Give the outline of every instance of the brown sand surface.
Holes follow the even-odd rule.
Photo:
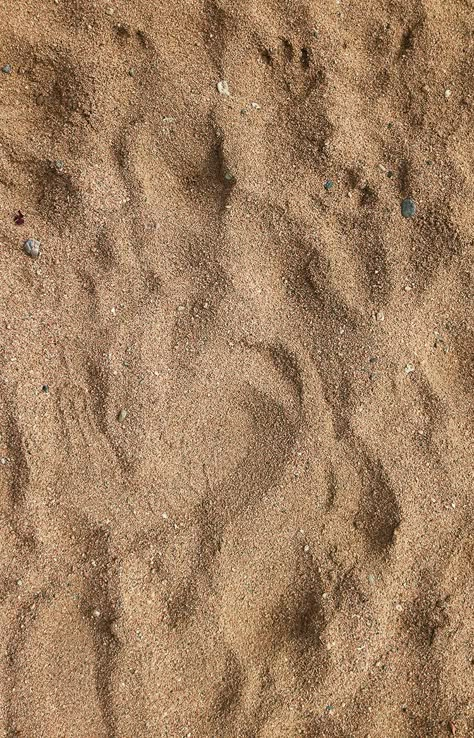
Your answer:
[[[474,736],[474,551],[472,495],[473,327],[472,321],[474,4],[467,0],[6,0],[0,7],[0,65],[12,65],[0,74],[0,516],[0,737],[5,738],[423,738]],[[27,237],[42,241],[37,260],[22,250]],[[417,203],[414,217],[402,218],[401,201],[409,196]]]

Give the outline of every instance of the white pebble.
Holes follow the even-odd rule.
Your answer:
[[[222,80],[217,83],[217,89],[220,94],[226,96],[230,96],[229,85],[228,87],[228,82],[224,80]]]
[[[415,371],[415,367],[411,364],[410,363],[405,366],[404,371],[407,375]]]
[[[445,99],[449,99],[451,97],[452,93],[453,92],[449,89],[446,89],[444,93]]]

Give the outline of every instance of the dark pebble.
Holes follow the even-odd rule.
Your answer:
[[[404,218],[410,218],[414,216],[416,212],[416,205],[413,199],[409,198],[405,198],[401,204],[401,213]]]
[[[334,182],[331,180],[327,180],[324,184],[324,188],[326,191],[330,191],[334,186]]]
[[[11,74],[12,70],[12,66],[9,64],[7,64],[2,67],[1,71],[6,74]]]
[[[389,178],[393,178],[394,174],[394,172],[390,170],[388,170],[387,173],[387,177]]]
[[[42,387],[42,391],[47,394],[48,392],[49,394],[49,386],[46,384],[45,383]]]

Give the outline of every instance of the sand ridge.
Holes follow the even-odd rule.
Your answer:
[[[57,738],[297,738],[419,738],[474,735],[474,686],[472,458],[473,54],[472,7],[462,0],[339,2],[185,0],[157,3],[144,0],[9,0],[0,13],[0,93],[0,314],[2,330],[0,392],[1,587],[0,736]],[[28,237],[41,241],[40,258],[31,258],[22,247]],[[416,203],[415,217],[402,218],[401,203],[407,197]]]

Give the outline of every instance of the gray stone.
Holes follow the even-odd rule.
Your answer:
[[[34,259],[38,258],[40,254],[41,250],[41,242],[33,238],[29,238],[24,244],[24,250],[27,255]]]
[[[410,218],[414,216],[416,212],[416,205],[413,199],[409,198],[405,198],[401,204],[401,213],[404,218]]]

